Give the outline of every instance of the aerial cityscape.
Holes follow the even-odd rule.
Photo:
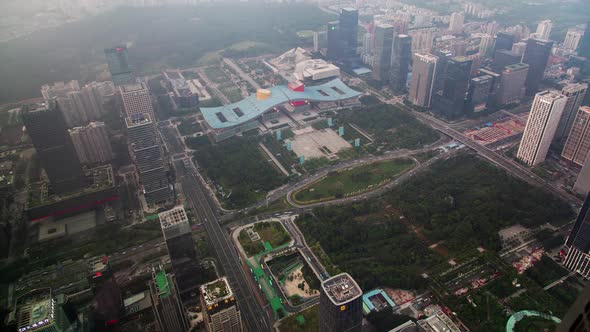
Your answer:
[[[120,332],[262,332],[266,331],[375,332],[485,332],[590,331],[590,47],[590,6],[583,0],[538,0],[534,2],[488,0],[3,0],[0,9],[0,331],[25,332],[115,331]]]

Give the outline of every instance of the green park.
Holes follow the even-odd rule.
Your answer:
[[[362,193],[376,188],[398,177],[413,167],[416,163],[412,160],[403,158],[373,163],[352,168],[337,172],[330,172],[326,176],[294,193],[293,198],[297,203],[304,204],[341,198]]]

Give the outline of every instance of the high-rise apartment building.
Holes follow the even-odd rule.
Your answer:
[[[120,45],[110,48],[106,48],[104,51],[107,62],[113,83],[117,86],[134,83],[135,79],[133,72],[128,60],[128,53],[126,45]]]
[[[552,28],[553,25],[551,20],[543,20],[538,24],[537,29],[535,35],[537,39],[545,40],[549,40]]]
[[[410,29],[408,34],[411,38],[412,42],[412,52],[430,52],[433,46],[433,42],[436,34],[439,31],[438,28],[420,28],[416,29]]]
[[[495,101],[497,105],[505,105],[517,102],[524,98],[526,90],[525,86],[529,68],[528,64],[520,63],[515,64],[504,67],[501,75],[499,88]]]
[[[52,189],[57,193],[63,193],[77,190],[82,188],[85,183],[82,168],[61,112],[59,110],[60,104],[52,100],[49,105],[45,105],[27,106],[23,107],[22,118],[24,124],[35,148],[41,165],[45,170],[49,179]]]
[[[583,106],[579,108],[576,114],[562,152],[561,157],[568,161],[576,164],[582,167],[588,156],[590,149],[590,107]]]
[[[581,39],[578,51],[578,55],[579,55],[588,59],[590,59],[590,23],[589,21],[586,25],[582,39]]]
[[[390,87],[397,92],[406,92],[407,79],[412,55],[411,50],[411,37],[408,35],[401,34],[394,37],[392,53],[391,66]]]
[[[588,195],[584,202],[572,229],[567,239],[564,247],[565,255],[563,262],[563,265],[570,270],[579,274],[586,279],[590,279],[590,199],[590,195]]]
[[[243,325],[241,319],[241,314],[236,304],[236,300],[233,292],[226,277],[224,277],[200,286],[202,313],[207,332],[239,332],[243,331]]]
[[[518,150],[517,157],[528,165],[533,166],[538,164],[544,161],[556,130],[568,98],[556,91],[544,91],[536,94],[525,128],[521,142]]]
[[[69,130],[76,152],[81,163],[105,163],[111,161],[113,157],[112,149],[107,129],[103,122],[93,122],[83,127],[76,127],[70,130]]]
[[[373,68],[373,79],[385,83],[389,81],[390,75],[394,29],[393,25],[383,24],[378,24],[375,28],[375,41],[374,54],[375,58]]]
[[[484,34],[480,36],[479,53],[480,57],[485,58],[490,57],[493,55],[495,38],[490,34]]]
[[[564,48],[572,51],[576,51],[577,50],[584,35],[584,31],[583,31],[579,29],[575,28],[573,29],[569,29],[567,32],[563,45]]]
[[[512,52],[522,57],[524,54],[526,49],[527,43],[523,42],[516,42],[518,43],[514,43],[512,47]]]
[[[326,55],[328,59],[335,60],[339,59],[341,56],[340,38],[339,33],[339,21],[328,22],[327,29],[327,46]]]
[[[415,53],[414,56],[412,74],[412,79],[408,98],[415,105],[423,107],[430,107],[433,91],[438,58],[432,54],[426,53]]]
[[[145,198],[148,204],[153,204],[165,202],[172,199],[172,192],[170,190],[162,153],[162,149],[159,142],[156,128],[149,115],[145,114],[136,114],[126,118],[126,123],[128,135],[128,142],[130,154],[136,165],[139,175],[139,179],[142,185]]]
[[[435,100],[432,106],[434,112],[448,119],[455,119],[461,117],[465,111],[465,105],[470,77],[472,64],[472,60],[465,57],[453,57],[448,62],[447,67],[446,78],[442,94],[434,96]]]
[[[195,244],[192,237],[191,228],[186,212],[181,205],[160,213],[159,216],[161,227],[166,243],[172,266],[178,285],[179,293],[182,298],[187,298],[190,293],[195,291],[199,285],[201,271],[200,264],[195,247]]]
[[[452,34],[459,34],[463,32],[464,18],[464,13],[462,12],[455,12],[451,14],[449,26],[449,32]]]
[[[512,34],[505,32],[500,32],[496,34],[495,49],[496,51],[501,50],[511,50],[515,40],[515,36]]]
[[[174,276],[167,274],[163,266],[154,266],[152,269],[152,279],[149,284],[152,303],[152,307],[156,321],[160,331],[188,331],[189,326],[184,309],[178,294]]]
[[[553,44],[551,41],[532,39],[528,39],[522,62],[529,65],[529,69],[526,84],[526,93],[529,97],[533,95],[539,90],[539,85],[543,78]]]
[[[350,275],[346,273],[343,273],[332,277],[322,282],[320,292],[319,315],[319,331],[330,332],[360,332],[362,325],[362,290]]]
[[[41,92],[47,104],[51,100],[56,99],[60,105],[60,109],[68,127],[84,125],[91,121],[99,119],[108,111],[110,111],[106,105],[114,99],[114,88],[112,82],[92,82],[80,88],[78,81],[71,81],[66,83],[62,82],[58,82],[51,85],[42,85]]]
[[[568,99],[557,130],[555,135],[555,139],[560,140],[564,139],[570,132],[572,125],[580,107],[582,104],[588,89],[588,85],[584,83],[572,83],[567,85],[562,89],[561,93],[567,97]]]
[[[358,21],[359,17],[358,10],[353,8],[342,8],[339,18],[339,32],[340,40],[341,44],[342,60],[346,61],[350,61],[357,57],[358,37]]]
[[[129,117],[130,117],[136,114],[148,114],[151,119],[155,124],[156,118],[151,99],[147,86],[143,82],[141,83],[130,84],[119,86],[119,88],[125,113]]]

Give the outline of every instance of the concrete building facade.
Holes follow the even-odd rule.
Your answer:
[[[350,275],[346,273],[342,273],[323,281],[320,290],[319,317],[319,331],[330,332],[361,332],[363,315],[362,314],[362,290]]]
[[[412,81],[411,82],[409,94],[409,100],[415,105],[423,107],[430,107],[433,92],[438,59],[437,57],[429,53],[415,53],[413,59]]]
[[[103,122],[93,122],[83,127],[76,127],[70,130],[69,131],[71,137],[79,159],[81,163],[105,163],[111,161],[113,158],[113,154],[107,129]]]
[[[579,109],[582,104],[588,89],[588,85],[584,83],[573,83],[566,85],[560,92],[568,98],[564,111],[560,120],[559,126],[555,136],[557,140],[565,139],[570,132],[575,118],[576,118]]]
[[[536,94],[520,145],[518,150],[517,157],[525,163],[531,166],[537,165],[545,160],[549,147],[551,143],[567,100],[568,98],[556,91],[544,91]]]
[[[136,83],[134,84],[128,84],[119,86],[119,90],[123,104],[124,110],[127,117],[130,117],[136,114],[148,114],[150,119],[155,123],[156,119],[149,91],[145,83]]]

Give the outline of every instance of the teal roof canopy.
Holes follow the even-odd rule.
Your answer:
[[[206,122],[214,129],[221,129],[228,128],[240,125],[254,119],[275,107],[290,102],[302,101],[321,102],[333,102],[353,98],[363,94],[350,88],[339,79],[335,79],[326,83],[315,86],[306,86],[304,92],[299,92],[291,90],[285,85],[277,86],[267,89],[271,91],[271,95],[268,99],[262,100],[258,100],[255,94],[235,103],[218,107],[202,108],[200,109]]]

